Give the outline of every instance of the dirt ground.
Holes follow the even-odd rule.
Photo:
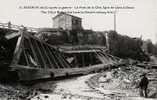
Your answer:
[[[53,93],[47,94],[41,93],[43,94],[38,95],[31,99],[34,100],[38,100],[39,98],[42,100],[156,100],[157,98],[157,79],[156,81],[157,74],[155,69],[148,70],[134,66],[126,67],[125,66],[117,69],[112,69],[111,71],[103,72],[104,73],[91,74],[79,77],[76,78],[63,81],[60,81],[56,83],[56,87]],[[140,79],[140,75],[145,72],[146,73],[148,73],[149,83],[148,90],[148,94],[149,98],[146,98],[140,97],[139,92],[139,88],[137,88],[138,83]]]

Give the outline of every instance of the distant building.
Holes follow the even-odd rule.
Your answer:
[[[62,28],[64,30],[78,30],[82,29],[82,19],[78,17],[68,14],[67,14],[63,12],[60,13],[54,17],[53,18],[53,28]]]

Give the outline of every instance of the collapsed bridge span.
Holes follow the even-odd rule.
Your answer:
[[[32,80],[44,78],[62,76],[74,74],[86,74],[100,70],[105,70],[103,69],[110,65],[118,63],[118,59],[106,53],[102,52],[102,50],[95,49],[87,50],[75,50],[69,51],[62,49],[61,51],[59,47],[57,47],[53,46],[37,38],[25,30],[20,28],[19,32],[13,32],[9,34],[4,34],[6,35],[2,36],[1,37],[3,41],[2,41],[0,46],[3,52],[0,53],[1,57],[0,60],[2,64],[0,68],[4,70],[1,70],[2,74],[3,73],[0,77],[2,79],[7,77],[16,75],[17,76],[19,80]],[[10,75],[13,71],[14,75]]]

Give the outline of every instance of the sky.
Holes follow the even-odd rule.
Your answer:
[[[9,20],[13,24],[39,28],[40,27],[53,27],[53,23],[52,18],[57,15],[57,13],[53,13],[51,12],[58,11],[96,11],[111,12],[116,11],[116,30],[119,34],[131,36],[129,37],[141,37],[142,35],[142,39],[146,40],[147,39],[151,39],[153,43],[157,42],[157,0],[0,0],[0,23],[7,23]],[[95,31],[104,31],[113,30],[114,28],[114,14],[112,13],[105,13],[79,14],[73,13],[71,14],[82,18],[82,25],[84,29],[91,29]],[[26,9],[22,8],[25,6],[34,6],[39,7],[43,6],[52,7],[95,7],[92,9],[82,9],[84,8],[76,9],[72,8],[70,9],[68,8],[63,10],[54,8],[52,9]],[[101,9],[97,7],[132,7],[132,9],[105,9],[101,8]],[[52,13],[47,13],[49,11]]]

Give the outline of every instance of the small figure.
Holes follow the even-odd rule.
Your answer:
[[[146,78],[146,74],[145,72],[142,76],[142,79],[140,80],[139,87],[140,96],[143,97],[143,96],[147,98],[148,94],[147,96],[147,89],[149,81],[147,77]]]
[[[11,28],[11,22],[9,20],[8,24],[8,28]]]

